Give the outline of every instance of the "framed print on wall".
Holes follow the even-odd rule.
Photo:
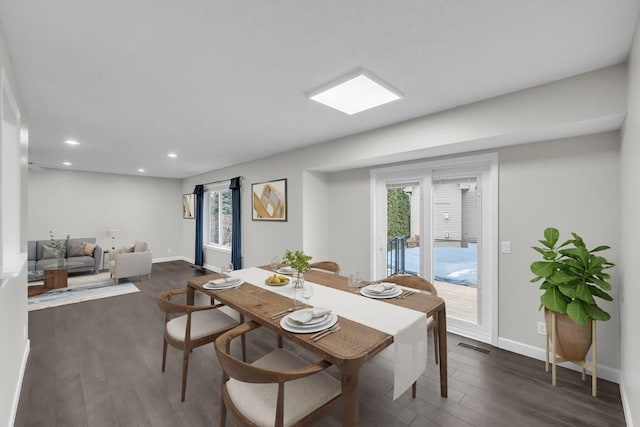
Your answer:
[[[183,212],[183,218],[188,219],[195,219],[195,194],[183,194],[182,200]]]
[[[287,178],[265,182],[252,184],[252,220],[269,221],[287,221]]]

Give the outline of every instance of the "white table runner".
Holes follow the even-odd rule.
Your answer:
[[[311,282],[314,287],[313,297],[308,301],[311,305],[331,308],[338,315],[394,336],[393,352],[394,356],[394,400],[403,394],[424,371],[427,365],[427,321],[425,313],[401,307]],[[253,267],[234,271],[230,275],[238,277],[249,283],[287,297],[293,298],[293,289],[291,285],[281,286],[267,286],[265,281],[272,272],[258,268]]]

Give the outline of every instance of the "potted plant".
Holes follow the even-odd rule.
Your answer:
[[[558,244],[560,234],[558,230],[550,227],[544,230],[544,240],[539,240],[543,247],[532,247],[542,256],[543,260],[533,262],[529,268],[535,276],[530,282],[541,282],[540,289],[544,291],[540,299],[540,308],[544,307],[547,330],[551,330],[551,312],[555,312],[557,317],[557,336],[556,351],[566,359],[573,361],[583,361],[591,345],[591,320],[609,321],[610,315],[597,305],[595,297],[610,301],[614,299],[606,292],[611,290],[610,275],[605,271],[615,265],[596,253],[609,249],[609,246],[598,246],[589,250],[581,237],[575,233],[571,233],[573,238]]]
[[[302,274],[309,270],[309,261],[313,258],[307,255],[302,251],[299,250],[293,251],[287,249],[283,257],[283,262],[293,268],[297,270],[298,274]]]

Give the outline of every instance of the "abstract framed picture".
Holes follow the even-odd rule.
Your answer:
[[[287,178],[252,184],[252,220],[259,221],[287,221]]]
[[[183,214],[183,218],[188,219],[195,219],[195,194],[183,194],[182,201]]]

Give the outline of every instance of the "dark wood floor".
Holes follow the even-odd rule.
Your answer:
[[[188,264],[180,261],[154,264],[151,282],[147,278],[134,281],[142,292],[28,313],[31,350],[23,385],[15,426],[209,426],[218,424],[220,377],[219,367],[212,345],[192,352],[186,402],[180,403],[181,353],[169,347],[166,373],[161,373],[162,327],[163,318],[154,301],[157,291],[185,286],[187,278],[201,273]],[[390,363],[384,356],[371,361],[362,369],[360,394],[360,425],[367,426],[625,426],[617,384],[599,380],[599,398],[590,397],[590,382],[582,383],[578,372],[559,369],[558,386],[552,387],[544,363],[449,334],[449,399],[439,396],[438,367],[433,362],[432,346],[429,367],[419,380],[418,398],[413,400],[408,392],[393,402]],[[249,336],[248,351],[251,360],[275,346],[275,339],[271,332],[259,330]],[[341,425],[341,410],[337,409],[321,421],[323,426]],[[491,350],[489,355],[457,345],[460,341]]]

